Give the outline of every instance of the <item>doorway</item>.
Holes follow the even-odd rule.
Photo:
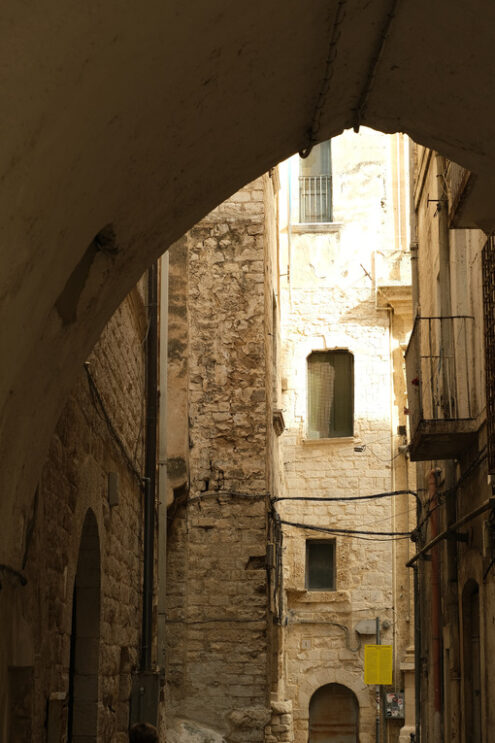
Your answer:
[[[70,651],[68,706],[68,743],[97,743],[98,716],[98,684],[100,629],[100,548],[97,522],[93,512],[88,510],[83,526],[73,593],[72,625]]]
[[[309,708],[309,743],[358,743],[359,717],[359,706],[355,694],[345,686],[336,683],[332,683],[321,687],[311,697]]]

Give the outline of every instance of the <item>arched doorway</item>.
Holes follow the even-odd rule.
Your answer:
[[[100,628],[100,550],[97,521],[93,512],[88,510],[83,526],[74,586],[70,654],[68,705],[68,743],[88,743],[97,741],[99,648]]]
[[[357,699],[353,692],[345,686],[336,683],[332,683],[321,687],[315,692],[311,698],[309,706],[309,743],[359,743],[359,707]]]
[[[462,597],[462,627],[463,649],[463,681],[465,729],[464,740],[468,743],[481,743],[482,739],[481,726],[481,672],[480,639],[479,587],[476,581],[470,579],[464,587]]]

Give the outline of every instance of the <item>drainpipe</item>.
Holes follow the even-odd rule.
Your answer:
[[[421,733],[420,717],[421,715],[421,701],[420,697],[421,693],[421,622],[420,605],[418,564],[413,565],[414,573],[414,646],[415,668],[415,743],[420,743]],[[419,523],[421,507],[418,501],[418,523]]]
[[[447,720],[445,733],[456,739],[459,735],[460,685],[458,679],[460,675],[460,666],[459,619],[457,589],[457,542],[447,541],[444,579],[445,595],[445,609],[450,635],[450,668],[446,669],[448,673],[447,682],[450,686],[448,701],[450,708],[446,710]],[[440,301],[439,314],[447,317],[458,314],[452,304],[450,252],[450,232],[448,220],[448,209],[447,190],[445,182],[446,162],[445,157],[436,154],[436,165],[438,209],[438,225],[440,284]],[[447,356],[454,357],[458,350],[454,338],[454,327],[447,322],[446,327],[442,327],[442,343]],[[454,486],[456,479],[456,467],[453,461],[449,460],[442,464],[447,492]],[[446,522],[443,526],[448,526],[456,521],[456,494],[447,496],[445,510]],[[443,386],[448,399],[451,395],[451,385],[455,386],[455,380],[451,380],[446,365],[443,366]]]
[[[414,149],[411,145],[409,148],[409,179],[410,187],[409,196],[410,204],[409,208],[410,230],[411,277],[413,318],[417,315],[420,302],[419,293],[418,268],[418,249],[417,218],[414,197],[414,182],[413,175],[415,172],[415,166]]]
[[[291,222],[292,218],[292,180],[291,176],[292,160],[287,161],[288,183],[288,214],[287,218],[288,222],[287,227],[288,261],[287,270],[288,292],[289,298],[289,304],[292,308],[291,276],[292,268],[292,234],[291,230],[292,226]]]
[[[439,252],[440,288],[440,292],[439,303],[440,301],[439,314],[442,316],[450,316],[452,311],[451,304],[450,271],[450,251],[449,236],[448,213],[448,204],[447,200],[444,174],[446,169],[445,158],[436,153],[437,205]]]
[[[158,430],[158,586],[158,615],[157,628],[158,662],[160,673],[163,680],[165,672],[166,591],[167,511],[167,420],[166,416],[167,404],[167,375],[168,353],[168,285],[169,255],[167,251],[160,260],[159,346],[159,396],[160,400]]]
[[[143,577],[143,601],[141,647],[141,671],[151,671],[153,603],[155,509],[157,445],[157,361],[158,345],[157,322],[157,292],[158,286],[157,265],[153,264],[148,271],[148,330],[146,342],[146,421],[145,444],[145,484],[144,507],[144,554]]]
[[[376,743],[381,743],[381,735],[380,731],[381,727],[380,723],[381,721],[381,689],[380,685],[376,685],[375,693],[376,701],[375,733]],[[380,624],[380,618],[376,616],[375,624],[376,622],[376,645],[381,645]]]
[[[440,546],[436,545],[431,552],[431,562],[432,632],[433,683],[434,691],[433,697],[434,717],[434,734],[433,739],[438,743],[442,740],[441,731],[442,696],[441,691],[441,656],[442,650],[441,627],[440,584]],[[434,539],[439,534],[438,523],[437,471],[432,470],[428,477],[428,484],[429,506],[433,509],[430,517],[431,531],[431,538]]]

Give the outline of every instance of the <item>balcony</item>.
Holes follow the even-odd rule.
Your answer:
[[[416,317],[411,337],[406,352],[406,367],[410,424],[410,456],[413,461],[457,458],[475,440],[477,428],[473,381],[474,371],[472,345],[474,318],[470,316],[453,316],[449,317]]]

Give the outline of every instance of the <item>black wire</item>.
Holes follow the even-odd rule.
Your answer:
[[[469,478],[480,464],[488,457],[487,446],[484,446],[478,453],[476,459],[472,462],[454,485],[454,486],[445,491],[438,493],[438,496],[448,497],[456,494],[458,490],[465,480]],[[426,513],[422,520],[417,525],[413,533],[419,535],[423,526],[427,527],[430,517],[436,509],[443,505],[443,503],[439,502],[433,507],[431,506],[431,502],[428,498],[425,503],[420,502],[422,506],[426,506]],[[419,541],[417,538],[412,541]]]
[[[393,491],[369,495],[359,496],[353,496],[317,497],[308,497],[304,496],[296,497],[284,496],[276,497],[271,499],[272,503],[285,500],[296,501],[308,501],[331,502],[343,502],[367,500],[377,499],[407,494],[412,495],[417,498],[419,497],[416,491],[409,490],[396,490],[398,491]]]
[[[8,565],[4,564],[0,564],[0,572],[5,572],[18,580],[21,585],[24,586],[28,583],[26,576],[21,572],[15,569]],[[1,583],[0,586],[1,589]]]
[[[356,538],[381,537],[399,537],[405,539],[409,539],[411,535],[411,532],[379,532],[363,530],[341,529],[339,528],[323,527],[287,521],[281,519],[280,523],[298,528],[333,534],[333,535],[346,536],[356,536]]]
[[[109,431],[121,452],[130,470],[139,482],[141,488],[144,489],[144,481],[143,477],[136,468],[112,422],[104,404],[103,400],[96,383],[91,373],[88,361],[83,365],[86,372],[89,387],[94,406],[107,425]]]
[[[469,477],[482,461],[486,459],[488,455],[486,445],[480,451],[477,458],[467,469],[461,476],[456,484],[453,489],[457,490],[460,485]]]
[[[495,563],[495,555],[491,560],[483,575],[483,582],[485,582],[489,572]]]

